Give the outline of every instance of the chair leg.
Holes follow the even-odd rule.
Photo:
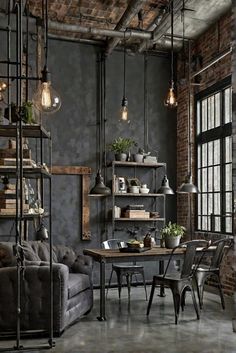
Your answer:
[[[181,306],[183,312],[184,310],[186,296],[187,288],[184,288],[181,296]]]
[[[106,298],[107,300],[108,292],[108,291],[110,287],[113,273],[113,270],[114,272],[113,268],[112,268],[110,276],[108,285],[106,293]]]
[[[148,304],[147,311],[146,315],[148,316],[149,314],[153,299],[155,288],[156,283],[155,282],[155,278],[153,278],[152,286],[150,295]]]
[[[131,275],[130,274],[126,274],[126,278],[128,293],[128,301],[130,301],[130,297],[131,285]]]
[[[116,270],[117,277],[118,289],[119,300],[121,299],[121,295],[122,283],[122,275],[120,271],[121,270]]]
[[[198,308],[195,294],[194,289],[195,288],[191,287],[191,292],[193,303],[197,317],[198,321],[200,318],[199,312]]]
[[[144,291],[145,289],[146,302],[148,300],[147,295],[147,291],[145,278],[144,271],[139,272],[141,273],[143,279]]]
[[[173,298],[174,304],[175,318],[175,322],[176,326],[178,324],[178,320],[180,305],[180,297],[179,293],[176,293],[171,287]]]
[[[196,287],[198,300],[199,304],[199,308],[202,309],[203,305],[203,291],[204,283],[200,284],[202,285],[198,284],[197,278],[195,275],[193,278],[194,283]]]
[[[221,279],[220,281],[220,276],[216,275],[216,276],[218,280],[218,285],[221,301],[222,309],[225,310],[225,303],[224,296],[222,288]]]

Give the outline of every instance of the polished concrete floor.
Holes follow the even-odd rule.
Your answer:
[[[226,297],[226,311],[221,310],[219,297],[215,294],[207,293],[204,301],[204,308],[202,311],[200,321],[197,320],[193,308],[190,295],[187,296],[185,311],[180,313],[180,318],[178,326],[174,324],[174,315],[172,297],[168,289],[166,292],[166,297],[162,298],[155,294],[149,318],[146,317],[146,313],[147,303],[145,299],[144,291],[142,287],[132,288],[130,306],[128,305],[127,294],[127,289],[123,288],[120,306],[118,299],[117,289],[110,289],[107,301],[107,321],[103,322],[99,322],[96,318],[99,312],[99,291],[95,290],[95,304],[93,309],[89,315],[78,322],[65,331],[61,337],[55,339],[56,346],[51,352],[62,353],[173,353],[236,353],[236,333],[232,333],[232,327],[233,305],[232,299]],[[41,340],[31,340],[23,341],[24,346],[45,343],[45,339]],[[1,348],[15,345],[10,341],[0,342]],[[44,353],[50,351],[45,349],[39,351]],[[25,351],[28,352],[33,352],[32,348]],[[35,353],[40,350],[34,350]]]

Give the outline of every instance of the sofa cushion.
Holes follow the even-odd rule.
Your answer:
[[[13,254],[13,247],[12,243],[5,242],[1,242],[0,245],[0,268],[4,267],[8,267],[15,266],[16,264],[16,258]]]
[[[85,274],[75,274],[71,273],[69,274],[68,289],[68,299],[70,299],[71,298],[90,287],[90,283],[89,276],[88,276]]]

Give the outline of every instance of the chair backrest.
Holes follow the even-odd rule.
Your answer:
[[[203,248],[203,250],[207,248],[209,243],[205,240],[200,239],[198,240],[193,240],[182,243],[178,246],[173,249],[170,256],[164,275],[164,276],[168,273],[168,268],[172,260],[173,256],[177,251],[179,249],[185,249],[184,257],[182,265],[180,277],[185,278],[189,277],[193,274],[193,270],[196,266],[193,265],[197,263],[198,265],[198,260],[195,259],[198,257],[199,259],[199,255],[197,256],[196,251],[197,253],[197,248]]]
[[[225,253],[230,248],[232,244],[232,240],[230,239],[225,238],[216,241],[211,244],[212,246],[216,246],[216,250],[215,250],[211,260],[211,263],[210,268],[219,268],[220,266]]]
[[[109,239],[107,240],[102,242],[101,246],[103,247],[101,248],[108,249],[117,249],[121,248],[126,247],[126,243],[122,241],[121,241],[118,239]]]

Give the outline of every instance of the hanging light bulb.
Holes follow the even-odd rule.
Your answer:
[[[174,108],[178,106],[176,95],[174,89],[174,55],[173,42],[174,32],[173,34],[174,28],[174,16],[173,5],[173,1],[171,1],[171,83],[165,100],[164,103],[168,108]]]
[[[122,99],[120,113],[119,122],[129,124],[130,122],[130,120],[128,118],[128,100],[126,97],[126,56],[125,35],[125,31],[124,33],[124,40],[123,59],[123,97]]]
[[[3,101],[4,97],[2,92],[4,92],[6,90],[7,86],[7,85],[4,81],[0,81],[0,101]]]
[[[126,97],[123,97],[121,106],[120,115],[120,121],[126,123],[130,124],[130,120],[128,120],[128,101]]]
[[[46,66],[45,65],[43,71],[42,69],[42,74],[41,83],[39,87],[35,93],[32,100],[36,108],[40,111],[46,113],[54,113],[58,111],[60,109],[61,105],[61,100],[59,94],[52,88],[51,83],[50,74],[48,71]]]
[[[170,107],[168,108],[173,108],[177,107],[178,104],[176,96],[174,89],[174,82],[172,79],[171,84],[171,85],[167,94],[166,98],[164,102],[165,106]]]

